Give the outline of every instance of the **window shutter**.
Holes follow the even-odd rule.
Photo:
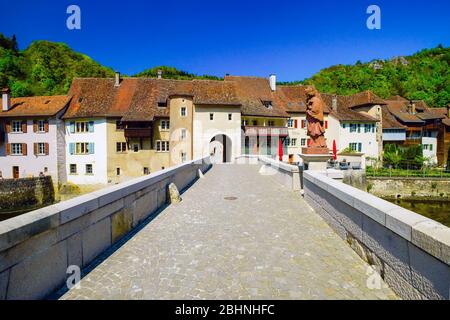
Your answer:
[[[94,132],[94,121],[89,121],[89,132],[92,132],[90,133]]]
[[[75,122],[70,122],[70,133],[75,133]]]
[[[298,120],[294,120],[294,128],[298,128]]]
[[[27,133],[27,121],[25,120],[21,122],[22,131],[23,133]]]
[[[326,129],[328,129],[328,121],[326,121],[324,122],[325,128]]]
[[[301,120],[301,128],[305,128],[305,120]]]
[[[362,143],[358,143],[358,151],[361,152],[362,150]]]
[[[72,156],[74,154],[75,148],[75,143],[70,143],[69,146],[69,152]]]
[[[26,143],[22,143],[22,153],[25,157],[27,154],[27,145]]]
[[[37,155],[38,153],[38,143],[34,143],[33,146],[34,155]]]
[[[46,120],[44,122],[44,130],[45,132],[49,132],[49,122],[50,121]]]
[[[6,155],[10,155],[11,151],[11,145],[12,144],[8,143],[6,145]]]
[[[89,143],[89,154],[94,154],[95,150],[94,149],[94,143]]]
[[[6,133],[10,133],[11,131],[11,123],[12,122],[8,121],[5,123],[5,127]]]
[[[33,120],[33,132],[37,133],[36,132],[38,131],[37,120]]]
[[[46,142],[44,147],[45,151],[45,155],[49,155],[49,144],[47,143]]]

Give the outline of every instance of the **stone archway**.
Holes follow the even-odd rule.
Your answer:
[[[224,163],[231,162],[232,154],[232,142],[231,138],[224,134],[216,134],[210,141],[209,146],[209,150],[211,157],[211,161],[214,163]]]

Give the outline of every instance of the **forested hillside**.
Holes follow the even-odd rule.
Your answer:
[[[450,104],[450,49],[440,46],[436,48],[423,50],[411,56],[399,57],[388,60],[377,60],[367,63],[358,62],[354,65],[337,65],[322,70],[315,75],[308,79],[293,83],[314,84],[321,92],[347,95],[367,90],[371,90],[382,98],[387,98],[393,95],[399,95],[410,99],[425,100],[430,106],[442,107]]]

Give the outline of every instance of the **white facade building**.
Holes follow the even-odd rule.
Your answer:
[[[65,122],[66,144],[66,162],[67,180],[75,184],[108,184],[107,169],[107,123],[106,118],[92,118],[90,119],[67,119]]]

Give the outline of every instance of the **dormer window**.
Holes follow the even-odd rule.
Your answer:
[[[167,102],[158,102],[158,108],[166,108],[167,106]]]
[[[272,109],[273,108],[272,103],[272,101],[262,101],[263,105],[268,109]]]

